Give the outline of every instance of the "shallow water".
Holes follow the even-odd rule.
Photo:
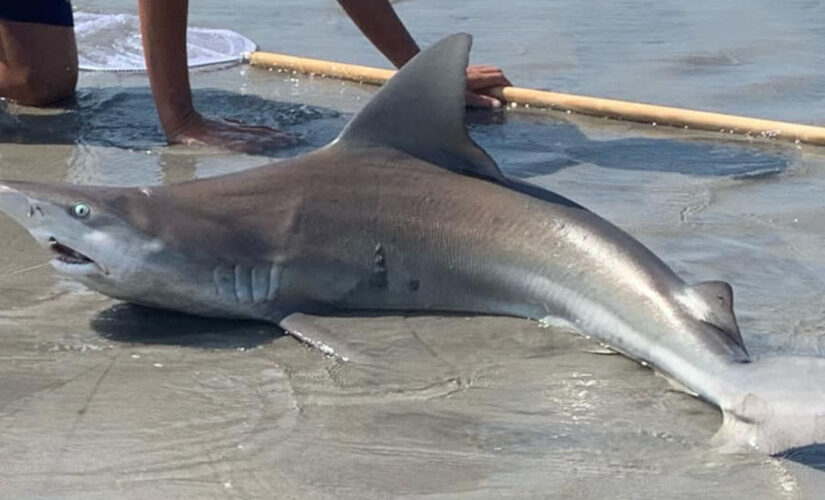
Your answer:
[[[328,320],[329,326],[370,361],[346,364],[329,359],[262,324],[209,321],[126,306],[54,277],[45,256],[22,230],[3,217],[0,223],[0,498],[642,498],[818,498],[825,482],[825,452],[805,449],[786,459],[716,453],[708,442],[721,421],[717,409],[670,389],[664,380],[623,357],[593,354],[597,346],[562,329],[515,319],[476,317],[347,317]],[[825,354],[825,155],[823,149],[551,113],[528,114],[476,112],[470,116],[472,133],[509,174],[530,179],[574,199],[636,235],[689,281],[725,279],[734,285],[738,318],[751,353]],[[729,1],[720,6],[690,2],[578,2],[406,0],[395,6],[423,45],[457,29],[476,33],[473,61],[498,64],[520,85],[814,123],[825,121],[824,2]],[[273,158],[163,145],[145,76],[134,74],[83,74],[76,107],[66,110],[35,110],[8,105],[0,117],[0,177],[130,185],[180,181],[263,165]],[[326,143],[375,90],[369,87],[236,66],[194,72],[197,102],[201,111],[284,128],[301,134],[304,144],[275,156],[290,156]],[[204,0],[192,5],[192,24],[235,29],[269,50],[369,64],[386,65],[333,3],[314,0],[233,4]],[[75,2],[83,11],[130,12],[132,0]]]

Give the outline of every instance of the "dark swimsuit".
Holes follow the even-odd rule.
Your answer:
[[[52,25],[69,27],[73,27],[73,16],[70,0],[0,0],[0,20],[45,24]]]

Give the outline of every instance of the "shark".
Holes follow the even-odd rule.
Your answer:
[[[247,318],[274,322],[301,340],[334,353],[320,332],[314,332],[312,318],[333,311],[369,311],[454,312],[562,319],[586,335],[672,379],[686,391],[722,409],[722,426],[713,439],[722,450],[775,454],[791,448],[825,442],[825,359],[801,356],[750,357],[734,315],[731,285],[719,280],[688,284],[657,256],[629,234],[584,207],[556,193],[504,174],[492,158],[470,138],[464,122],[464,86],[471,36],[456,33],[417,55],[380,89],[331,144],[303,155],[238,173],[161,186],[113,187],[15,181],[0,181],[0,208],[54,256],[51,263],[57,271],[110,297],[137,304],[214,317]]]

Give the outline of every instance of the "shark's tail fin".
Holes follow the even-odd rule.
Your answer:
[[[715,398],[723,413],[723,425],[712,440],[724,452],[735,452],[753,450],[772,455],[793,448],[825,442],[825,358],[794,356],[777,356],[758,359],[750,363],[733,365],[726,378],[725,389]]]

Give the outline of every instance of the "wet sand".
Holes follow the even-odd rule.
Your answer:
[[[364,356],[361,363],[340,363],[306,347],[267,324],[213,321],[124,305],[56,277],[47,264],[48,255],[8,219],[0,217],[0,498],[817,498],[825,485],[825,452],[813,446],[785,458],[718,454],[709,443],[721,420],[718,410],[671,388],[649,370],[620,356],[595,353],[599,346],[566,330],[512,318],[415,316],[328,318],[326,324]],[[472,113],[471,132],[509,174],[527,178],[582,203],[637,236],[689,281],[724,279],[734,284],[737,316],[750,350],[757,355],[784,352],[825,355],[825,155],[823,149],[665,129],[552,113],[532,114]],[[769,25],[798,27],[798,34],[766,49],[759,33],[738,24],[726,32],[698,21],[735,15],[666,1],[658,17],[715,35],[692,40],[675,32],[671,44],[642,43],[633,35],[644,27],[629,22],[628,33],[607,29],[610,19],[565,25],[565,19],[584,19],[571,3],[555,3],[544,24],[517,13],[526,28],[514,37],[484,21],[478,11],[491,2],[477,2],[467,13],[426,0],[396,5],[424,43],[455,27],[479,32],[475,58],[512,66],[519,83],[659,102],[708,108],[802,121],[823,117],[820,50],[798,51],[817,36],[801,3],[795,2]],[[277,159],[163,145],[144,75],[83,74],[77,106],[64,112],[9,106],[0,115],[0,177],[130,185],[180,181],[262,165]],[[302,134],[304,145],[274,156],[290,156],[328,142],[374,90],[370,88],[237,66],[194,73],[197,103],[204,112],[277,126]],[[193,14],[193,23],[239,29],[267,48],[374,64],[381,62],[330,3],[311,2],[304,11],[290,2],[293,25],[285,17],[256,21],[253,10],[225,15],[226,26],[213,20],[220,7],[208,1]],[[98,1],[84,6],[126,10],[132,3]],[[530,47],[535,40],[553,41],[552,56]],[[597,50],[615,40],[631,56]],[[307,34],[318,14],[329,34]],[[655,41],[669,34],[666,24],[641,38]],[[758,24],[773,16],[754,7],[749,19]],[[764,89],[762,99],[740,91],[749,85]],[[266,24],[281,19],[284,29],[271,35]]]

